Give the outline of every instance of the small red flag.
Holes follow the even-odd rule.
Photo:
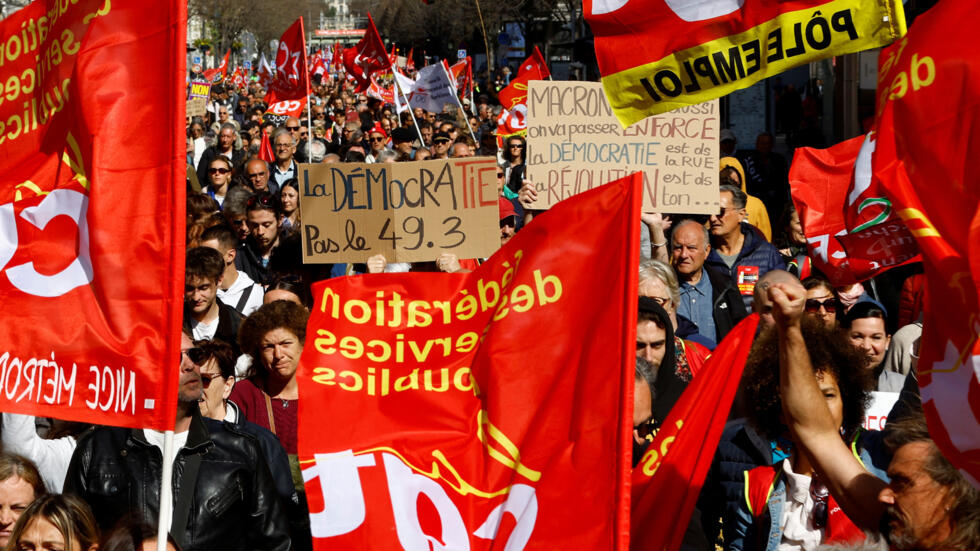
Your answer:
[[[264,101],[268,104],[309,97],[309,76],[307,69],[305,38],[302,16],[281,35],[275,62],[276,70],[275,78],[270,82]]]
[[[275,162],[275,156],[271,144],[269,136],[266,132],[262,132],[261,142],[259,152],[259,158],[269,163]]]
[[[371,16],[368,13],[369,23],[365,35],[354,47],[345,49],[342,56],[344,66],[349,76],[357,82],[357,93],[363,92],[369,88],[372,74],[383,70],[390,69],[391,65],[389,57]]]
[[[527,72],[536,71],[533,80],[541,80],[549,78],[551,74],[546,61],[543,55],[536,45],[531,56],[524,61],[519,68],[517,74],[518,77]]]
[[[227,75],[230,55],[230,48],[226,53],[218,67],[206,70],[203,74],[206,79],[214,84],[215,83],[220,83],[224,81]]]

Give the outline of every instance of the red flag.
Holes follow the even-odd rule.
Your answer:
[[[323,57],[318,54],[314,59],[310,73],[311,80],[313,75],[321,75],[321,79],[327,72],[327,65]]]
[[[415,71],[414,52],[414,47],[412,47],[409,52],[407,57],[406,64],[406,69],[409,71]]]
[[[973,2],[944,2],[919,15],[907,38],[880,52],[877,121],[878,141],[873,160],[875,172],[890,180],[886,193],[914,236],[922,253],[926,282],[926,298],[918,373],[922,400],[931,435],[943,453],[976,487],[980,487],[980,356],[980,184],[975,165],[980,156],[980,144],[975,135],[980,122],[980,61],[974,51],[975,33],[971,22],[980,16],[980,4]]]
[[[533,80],[543,80],[545,77],[536,66],[511,80],[510,84],[498,93],[498,98],[502,106],[506,109],[511,110],[517,105],[526,105],[526,101],[528,90],[528,81]]]
[[[258,157],[268,163],[272,163],[276,161],[275,156],[270,140],[269,136],[266,132],[262,132],[261,141]]]
[[[471,59],[468,55],[466,58],[449,67],[450,73],[454,79],[456,86],[458,95],[462,98],[467,97],[472,93],[473,82],[472,73],[472,63]]]
[[[638,263],[638,224],[641,178],[637,174],[563,201],[533,221],[474,272],[463,274],[390,274],[333,279],[318,283],[298,378],[300,388],[299,443],[315,548],[425,548],[438,540],[440,549],[625,550],[628,543],[628,472],[631,447],[631,396],[635,357],[632,339],[636,317],[637,271],[620,269]],[[558,251],[546,243],[574,241],[577,246]],[[609,290],[601,301],[594,300],[597,287]],[[570,483],[574,483],[575,505],[569,507]]]
[[[206,70],[203,74],[206,79],[214,84],[215,83],[220,83],[224,81],[227,75],[230,55],[230,48],[226,53],[218,67],[212,69]]]
[[[518,104],[512,110],[502,109],[497,121],[497,126],[495,132],[498,136],[507,136],[525,133],[527,128],[527,111],[526,104]]]
[[[52,0],[33,2],[0,22],[1,72],[22,84],[9,88],[0,109],[0,295],[3,311],[0,321],[0,410],[119,426],[173,429],[176,408],[180,331],[183,301],[185,139],[184,135],[186,1],[121,2],[104,9],[103,0],[81,0],[70,5]],[[47,20],[47,32],[30,41],[22,37]],[[58,63],[49,63],[51,47],[60,51]],[[21,55],[12,55],[11,44],[17,44]]]
[[[753,314],[738,324],[725,338],[708,359],[698,376],[693,378],[661,426],[655,438],[632,473],[631,549],[656,551],[678,549],[724,428],[758,324],[758,315]]]
[[[900,0],[783,0],[777,1],[707,0],[703,1],[659,0],[635,1],[583,0],[583,12],[595,36],[595,50],[605,92],[611,106],[624,127],[647,117],[719,97],[794,67],[816,60],[886,45],[905,34],[904,12]]]
[[[789,175],[792,195],[808,244],[808,252],[815,267],[824,273],[832,283],[841,286],[868,279],[877,273],[902,264],[918,260],[918,249],[905,224],[891,213],[891,202],[886,200],[878,218],[860,224],[850,231],[846,223],[847,216],[860,221],[862,206],[875,205],[873,198],[857,203],[861,191],[878,187],[859,183],[870,179],[870,156],[862,153],[866,137],[860,136],[823,150],[811,148],[797,148]]]
[[[343,52],[339,41],[334,43],[333,52],[333,66],[335,71],[339,71],[343,66]]]
[[[365,35],[354,47],[345,49],[343,53],[343,63],[349,76],[353,78],[358,84],[356,92],[360,93],[367,90],[370,85],[370,78],[372,74],[383,70],[390,69],[391,65],[383,43],[370,15],[368,13],[369,23]]]
[[[527,72],[536,71],[534,80],[541,80],[549,78],[551,74],[546,61],[543,55],[536,45],[531,56],[524,61],[518,69],[517,77]]]
[[[260,85],[267,88],[273,79],[273,73],[268,61],[263,53],[259,62],[257,72]]]
[[[368,89],[365,93],[366,95],[383,101],[387,103],[394,104],[394,93],[392,88],[387,88],[380,85],[372,76],[370,85]]]
[[[276,73],[275,77],[271,82],[264,100],[268,105],[287,100],[296,100],[308,97],[310,86],[309,76],[307,69],[305,38],[302,16],[281,35],[275,62]]]

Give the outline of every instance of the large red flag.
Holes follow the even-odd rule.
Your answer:
[[[264,100],[268,105],[288,100],[298,100],[309,96],[310,83],[306,55],[305,37],[302,16],[282,34],[280,39],[275,62],[276,75],[270,83]]]
[[[357,93],[367,90],[371,82],[370,78],[373,73],[391,69],[391,64],[383,43],[370,15],[368,13],[369,23],[365,35],[354,47],[345,49],[342,55],[343,64],[349,76],[357,82]]]
[[[758,324],[758,316],[753,314],[738,324],[719,345],[676,403],[632,474],[631,549],[657,551],[678,549],[724,428]]]
[[[891,180],[886,192],[914,236],[922,253],[926,279],[925,315],[918,367],[918,379],[930,433],[943,453],[975,486],[980,487],[980,348],[980,181],[976,167],[980,152],[977,130],[980,126],[980,60],[975,52],[975,30],[972,23],[980,16],[980,4],[973,2],[941,2],[917,18],[909,36],[880,53],[877,121],[878,141],[873,160],[875,172]]]
[[[880,272],[918,259],[918,249],[912,236],[902,220],[892,212],[891,202],[885,198],[869,196],[879,189],[877,177],[872,180],[868,139],[863,135],[825,149],[797,148],[789,175],[792,196],[807,240],[809,255],[814,264],[833,284],[841,286],[865,280]],[[848,218],[857,226],[848,227]],[[877,216],[869,217],[869,211],[874,211]]]
[[[224,81],[227,75],[231,50],[229,48],[218,67],[206,70],[203,74],[208,81],[214,83],[220,83]]]
[[[794,67],[824,58],[886,45],[904,34],[905,24],[902,2],[895,0],[632,0],[584,0],[583,12],[595,36],[595,50],[605,92],[612,108],[622,124],[626,126],[650,116],[717,98]]]
[[[458,95],[462,98],[468,97],[473,91],[472,59],[468,56],[466,58],[449,67],[450,73],[454,80]]]
[[[175,416],[183,287],[185,158],[184,144],[186,2],[154,0],[108,4],[102,0],[54,1],[36,1],[0,22],[0,81],[8,83],[0,110],[0,336],[0,410],[130,427],[172,428]]]
[[[636,309],[637,270],[638,247],[636,230],[641,198],[639,174],[563,201],[528,225],[479,268],[468,274],[390,274],[332,279],[315,285],[315,300],[300,368],[299,450],[308,497],[315,548],[494,549],[626,550],[628,534],[628,486]]]
[[[498,98],[504,109],[512,110],[516,105],[526,105],[528,90],[528,82],[531,80],[544,80],[545,76],[538,67],[534,67],[524,72],[511,80],[510,84],[498,93]]]

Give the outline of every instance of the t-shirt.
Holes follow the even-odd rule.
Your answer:
[[[195,340],[212,340],[216,332],[219,323],[220,317],[214,319],[214,321],[210,323],[199,322],[195,320],[191,319],[190,322],[192,330],[192,335]]]
[[[738,256],[738,253],[731,255],[725,255],[719,252],[718,254],[725,263],[730,269],[734,266]]]
[[[178,453],[186,444],[189,431],[184,431],[179,433],[174,433],[174,442],[173,447],[169,456],[164,456],[164,461],[172,465]],[[165,453],[164,444],[165,435],[163,432],[149,429],[143,429],[144,436],[148,442],[161,450],[162,457]],[[173,513],[173,506],[176,496],[172,496],[167,513],[164,516],[165,530],[169,531],[171,525]]]

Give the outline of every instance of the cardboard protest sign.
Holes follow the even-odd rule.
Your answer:
[[[189,99],[198,98],[208,98],[210,94],[211,83],[204,81],[193,81],[190,83],[189,94]]]
[[[500,247],[499,218],[495,158],[467,158],[400,163],[300,165],[300,197],[303,220],[303,254],[305,263],[363,262],[373,255],[383,254],[389,262],[431,261],[444,252],[456,254],[460,259],[487,257]]]
[[[183,292],[185,177],[186,163],[184,121],[177,116],[186,97],[185,58],[186,1],[105,2],[101,0],[35,1],[0,22],[0,81],[8,84],[0,110],[0,305],[0,411],[101,424],[173,430],[177,403]]]
[[[197,97],[186,101],[186,116],[190,118],[197,117],[204,117],[206,114],[206,99],[202,97]]]
[[[572,81],[530,81],[527,103],[527,178],[536,185],[538,199],[532,208],[545,209],[570,196],[616,180],[634,171],[643,172],[643,209],[647,211],[709,214],[718,211],[719,108],[717,100],[683,108],[666,114],[644,119],[624,130],[616,119],[599,83]]]

